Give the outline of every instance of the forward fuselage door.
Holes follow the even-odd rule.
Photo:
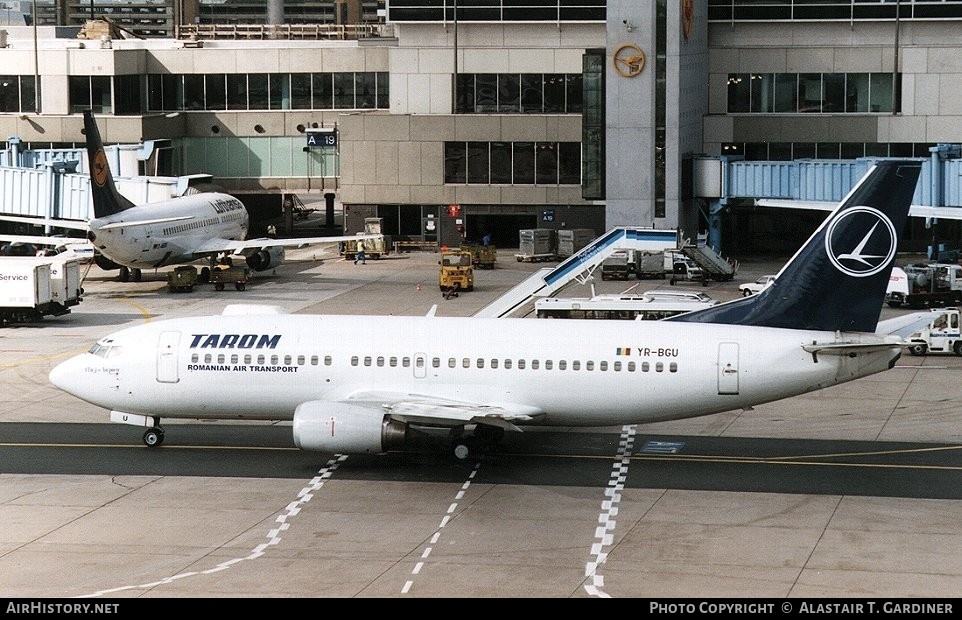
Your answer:
[[[727,342],[719,344],[718,353],[718,393],[722,395],[727,395],[739,394],[739,347],[737,343]]]
[[[178,382],[177,354],[180,335],[180,332],[174,331],[165,331],[160,334],[157,351],[157,381],[165,383],[174,383]]]
[[[427,358],[425,353],[416,353],[414,356],[413,372],[415,378],[425,378],[426,374]]]

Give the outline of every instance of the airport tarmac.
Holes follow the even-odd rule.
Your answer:
[[[0,473],[0,596],[31,598],[89,597],[93,599],[227,597],[489,598],[493,597],[734,598],[955,598],[962,589],[962,502],[917,490],[916,497],[882,493],[781,493],[647,486],[645,458],[621,459],[638,435],[781,440],[843,440],[887,447],[888,442],[925,442],[956,452],[962,443],[962,357],[905,355],[894,369],[880,375],[745,411],[632,428],[569,429],[572,434],[611,435],[611,454],[576,460],[568,482],[526,483],[537,462],[521,475],[487,476],[491,463],[436,467],[443,475],[416,475],[425,462],[388,459],[376,476],[351,467],[351,459],[317,453],[316,470],[300,479],[287,476],[63,474]],[[229,303],[268,303],[297,313],[425,314],[436,304],[438,315],[468,316],[545,264],[517,263],[511,250],[501,250],[496,270],[477,270],[475,291],[445,301],[437,286],[437,254],[395,254],[357,266],[315,249],[290,253],[295,260],[257,277],[244,292],[199,286],[191,293],[169,293],[162,274],[146,274],[144,283],[120,283],[94,267],[85,285],[85,300],[67,316],[0,330],[0,445],[25,451],[25,458],[84,458],[72,445],[38,446],[3,433],[5,424],[108,424],[107,412],[58,391],[46,381],[50,367],[116,329],[147,320],[218,313]],[[778,270],[777,261],[743,261],[734,283],[681,284],[723,300],[738,296],[737,284]],[[177,445],[153,450],[139,445],[137,428],[110,425],[132,439],[123,454],[126,459],[164,459]],[[243,450],[199,451],[213,472],[244,455]],[[637,283],[597,279],[596,292],[619,292]],[[106,452],[113,449],[77,438],[77,446]],[[670,286],[666,281],[642,281],[637,290]],[[563,294],[588,297],[587,287],[575,286]],[[233,422],[205,424],[229,434]],[[883,319],[898,312],[884,307]]]

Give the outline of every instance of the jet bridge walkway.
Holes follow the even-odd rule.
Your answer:
[[[542,268],[473,315],[478,317],[503,318],[514,313],[534,297],[550,296],[574,280],[584,284],[601,262],[614,251],[628,249],[656,252],[679,248],[680,238],[679,231],[628,227],[619,227],[613,229],[590,243],[555,267]]]

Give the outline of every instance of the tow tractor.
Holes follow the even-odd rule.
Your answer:
[[[440,290],[446,297],[455,296],[461,291],[472,291],[474,281],[473,276],[472,255],[470,251],[446,250],[442,252],[440,260],[439,283]]]
[[[943,308],[931,310],[931,319],[926,326],[906,338],[909,343],[908,350],[912,355],[924,355],[928,353],[952,353],[962,357],[962,332],[960,332],[960,308]]]

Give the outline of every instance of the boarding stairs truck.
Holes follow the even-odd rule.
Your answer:
[[[705,285],[709,280],[720,281],[731,281],[737,272],[738,262],[724,258],[710,246],[701,244],[692,244],[687,241],[680,246],[679,251],[691,260],[701,270],[700,277]]]
[[[624,250],[638,250],[652,253],[677,248],[679,243],[679,231],[636,227],[617,227],[600,236],[554,267],[544,267],[478,311],[472,316],[501,318],[517,313],[534,298],[551,296],[572,281],[586,283],[603,261],[614,252]]]

